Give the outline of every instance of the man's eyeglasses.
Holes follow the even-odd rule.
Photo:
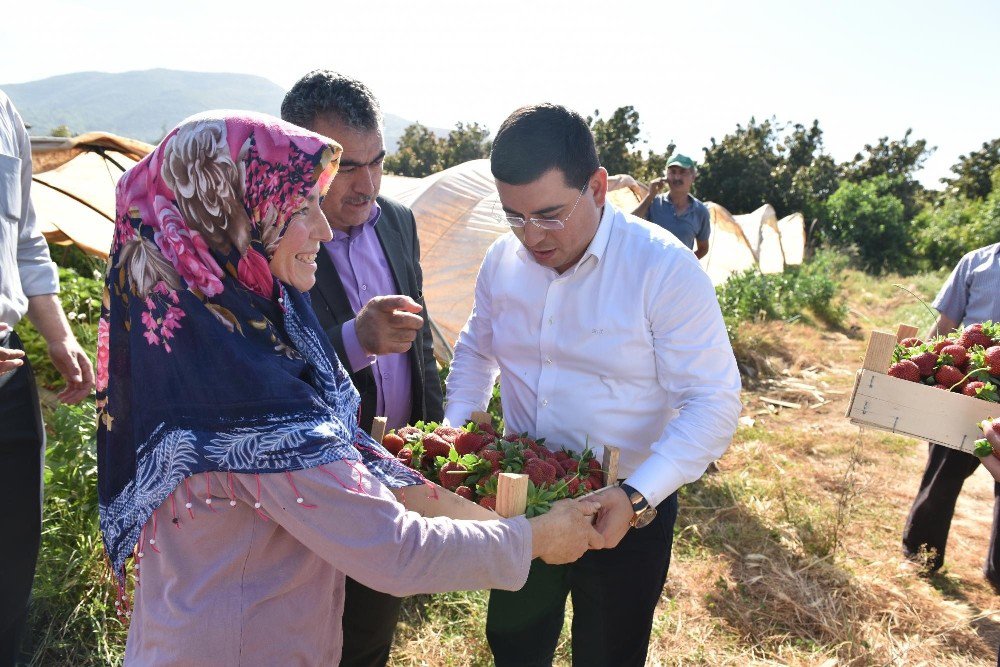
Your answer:
[[[581,190],[569,213],[563,220],[555,219],[533,218],[526,219],[520,216],[508,215],[502,211],[496,215],[501,223],[509,225],[512,228],[524,228],[529,222],[539,228],[547,230],[559,230],[563,229],[589,187],[589,180]]]

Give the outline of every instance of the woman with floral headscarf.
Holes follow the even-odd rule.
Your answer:
[[[105,546],[120,583],[119,605],[128,613],[124,581],[126,558],[134,556],[135,600],[126,652],[127,664],[330,665],[339,661],[344,574],[393,594],[489,587],[515,589],[524,584],[532,556],[563,563],[601,540],[588,521],[596,505],[566,502],[544,517],[469,521],[421,517],[396,502],[407,495],[426,507],[428,495],[441,494],[396,460],[357,427],[358,395],[322,333],[304,294],[314,282],[316,254],[331,232],[318,205],[337,169],[340,148],[333,141],[266,116],[221,111],[189,118],[121,179],[118,188],[118,213],[99,331],[98,428],[100,519]]]

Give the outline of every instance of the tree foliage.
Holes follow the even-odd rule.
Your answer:
[[[880,273],[886,270],[904,270],[910,267],[910,228],[904,215],[904,203],[893,193],[898,190],[900,177],[892,178],[883,174],[859,183],[844,180],[826,202],[826,224],[822,229],[823,239],[833,245],[843,247],[853,247],[863,268],[871,273]]]
[[[901,140],[890,141],[888,137],[881,137],[875,145],[866,144],[862,152],[858,153],[850,162],[844,164],[843,172],[844,178],[855,183],[861,183],[878,176],[883,175],[889,178],[892,184],[892,194],[904,204],[904,215],[907,220],[912,219],[919,211],[926,199],[926,189],[913,177],[936,148],[927,146],[925,139],[911,140],[912,129],[908,129]]]
[[[406,127],[401,138],[396,152],[387,156],[384,165],[386,171],[403,176],[423,177],[471,160],[488,157],[490,149],[489,130],[478,123],[467,123],[458,122],[446,137],[438,137],[427,127],[419,123],[414,123]]]
[[[662,175],[667,161],[675,149],[674,143],[670,142],[662,154],[649,149],[645,156],[637,146],[641,143],[639,113],[631,106],[624,106],[615,110],[609,118],[602,120],[599,110],[595,110],[594,115],[586,118],[594,135],[601,165],[611,174],[629,174],[638,179],[647,181]]]
[[[995,188],[992,176],[1000,164],[1000,138],[983,143],[981,150],[971,152],[967,155],[960,155],[958,162],[950,168],[956,177],[940,179],[946,186],[946,193],[954,196],[963,197],[970,200],[986,198]]]

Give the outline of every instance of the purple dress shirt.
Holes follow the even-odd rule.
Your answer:
[[[374,229],[382,212],[376,203],[366,224],[350,228],[348,233],[335,229],[333,239],[324,245],[341,280],[350,304],[356,315],[372,297],[398,294],[399,290],[394,280],[391,268]],[[356,372],[371,364],[377,390],[376,412],[387,419],[387,428],[392,429],[406,425],[410,419],[412,404],[412,377],[408,353],[375,356],[362,349],[355,330],[355,319],[343,325],[342,336],[351,372]]]

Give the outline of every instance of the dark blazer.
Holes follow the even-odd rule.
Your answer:
[[[423,306],[424,326],[417,336],[408,354],[411,368],[412,384],[412,409],[409,423],[420,421],[440,421],[443,417],[443,399],[436,361],[433,354],[433,343],[429,317],[422,293],[423,277],[419,262],[420,252],[414,216],[410,209],[396,202],[380,196],[376,199],[381,209],[381,215],[375,227],[376,234],[386,256],[399,294],[407,295]],[[318,253],[317,262],[316,284],[310,292],[313,306],[319,321],[344,365],[349,366],[342,336],[342,325],[355,317],[341,280],[326,250]],[[361,396],[361,411],[359,425],[370,431],[376,408],[376,386],[372,368],[367,367],[350,375]]]

